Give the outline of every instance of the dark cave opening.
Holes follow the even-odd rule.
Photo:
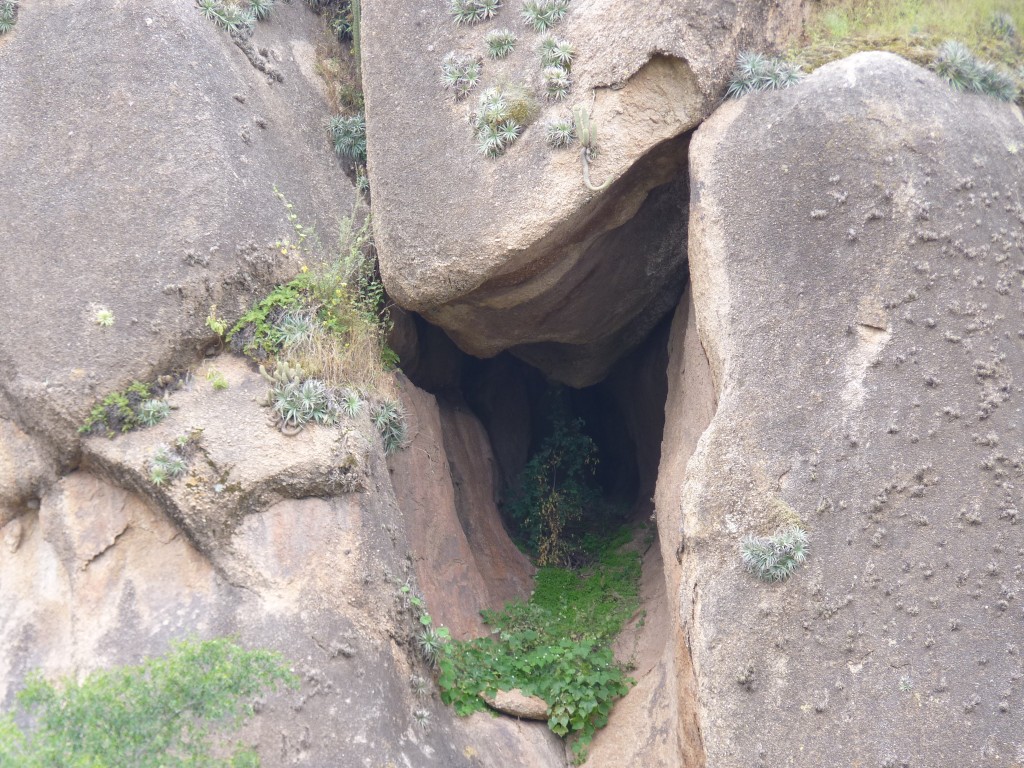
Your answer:
[[[401,349],[403,370],[412,383],[436,396],[440,402],[470,409],[482,423],[488,435],[496,464],[498,504],[508,530],[516,531],[507,513],[527,464],[552,434],[558,421],[581,421],[583,433],[596,445],[598,460],[593,477],[601,497],[600,511],[583,520],[583,527],[597,534],[611,533],[619,525],[647,520],[653,512],[653,498],[660,456],[667,388],[668,340],[671,315],[664,318],[641,344],[617,362],[606,377],[592,386],[576,389],[546,378],[542,372],[507,352],[485,360],[463,353],[442,330],[413,314],[396,313],[396,343]]]

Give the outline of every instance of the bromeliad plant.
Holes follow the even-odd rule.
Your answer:
[[[17,21],[17,0],[0,0],[0,35],[10,32],[14,27]]]
[[[522,17],[529,26],[540,32],[546,31],[561,21],[568,10],[569,0],[526,0],[522,12]]]
[[[502,155],[520,136],[523,130],[534,118],[536,111],[536,106],[526,89],[521,86],[493,87],[486,90],[481,96],[478,108],[472,117],[474,129],[480,152],[486,156],[493,158]]]
[[[352,116],[333,116],[328,123],[328,131],[334,150],[339,156],[348,158],[356,162],[365,162],[367,158],[366,153],[366,124],[364,115],[360,113]]]
[[[736,67],[726,93],[727,97],[737,98],[749,93],[787,88],[799,82],[805,75],[800,65],[777,58],[769,57],[757,52],[748,51],[740,54],[737,59]]]
[[[460,100],[466,97],[472,89],[480,80],[482,69],[482,62],[477,58],[461,55],[452,52],[447,54],[442,62],[442,82],[445,88],[453,90],[456,100]]]
[[[495,17],[501,6],[501,0],[450,0],[450,11],[456,23],[470,25]]]
[[[978,60],[964,44],[956,41],[946,41],[939,48],[932,69],[956,91],[968,91],[991,96],[1004,101],[1014,101],[1018,94],[1018,88],[1012,77],[991,63]]]
[[[508,56],[514,51],[517,40],[515,33],[508,29],[500,29],[489,32],[484,41],[487,47],[490,58],[495,59],[502,59]]]
[[[791,576],[796,569],[806,561],[810,541],[805,531],[797,525],[791,524],[781,529],[772,536],[758,537],[751,535],[746,536],[741,545],[741,559],[745,569],[763,581],[772,582],[784,581]]]

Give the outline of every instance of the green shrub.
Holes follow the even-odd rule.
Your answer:
[[[171,378],[168,384],[158,389],[139,381],[135,381],[124,390],[107,395],[102,401],[93,407],[84,423],[78,429],[79,434],[85,435],[102,433],[112,437],[119,433],[125,433],[137,428],[152,426],[160,422],[169,413],[169,406],[164,399],[155,396],[165,394],[178,385],[177,379]]]
[[[758,537],[751,535],[746,536],[741,545],[741,559],[745,569],[763,581],[774,582],[786,580],[806,560],[809,542],[806,532],[797,525],[790,525],[767,537]]]
[[[783,89],[794,85],[805,76],[799,65],[776,58],[768,57],[756,52],[743,52],[738,56],[735,70],[729,84],[726,96],[735,98],[753,92]]]
[[[497,29],[488,33],[485,39],[485,43],[487,47],[489,56],[493,59],[501,59],[506,57],[514,51],[517,40],[515,33],[508,29]]]
[[[17,0],[0,0],[0,35],[10,32],[16,24],[17,20],[18,5]]]
[[[253,749],[230,743],[229,735],[253,715],[253,699],[283,686],[297,688],[299,679],[290,672],[279,653],[246,650],[228,639],[175,643],[166,656],[148,659],[141,664],[92,673],[80,682],[70,678],[54,684],[34,674],[17,696],[19,719],[28,724],[20,729],[11,714],[0,717],[0,764],[7,768],[237,768],[259,766],[259,758]]]
[[[334,150],[340,156],[349,158],[357,162],[366,162],[366,125],[364,115],[360,113],[349,117],[335,116],[330,119],[328,129]]]
[[[992,96],[1005,101],[1014,101],[1018,93],[1017,86],[1010,75],[1001,71],[993,64],[978,60],[963,43],[955,41],[946,41],[940,47],[932,66],[936,73],[941,77],[956,91],[969,91]]]
[[[600,497],[593,479],[598,460],[596,443],[583,431],[583,420],[567,420],[563,418],[555,422],[552,434],[543,441],[539,449],[530,459],[520,477],[516,491],[507,511],[530,551],[536,554],[539,566],[563,564],[578,547],[573,528],[583,518],[584,512],[597,506]]]

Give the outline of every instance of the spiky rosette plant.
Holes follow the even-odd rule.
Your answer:
[[[170,411],[170,407],[167,401],[159,398],[154,398],[142,402],[138,409],[138,421],[140,425],[149,427],[154,426],[166,418]]]
[[[446,89],[452,89],[457,100],[464,99],[480,80],[482,69],[482,63],[479,59],[450,52],[442,61],[442,82]]]
[[[735,98],[753,92],[777,90],[789,87],[799,82],[805,75],[799,64],[785,61],[779,58],[769,57],[757,52],[743,52],[738,56],[735,70],[729,84],[726,95]]]
[[[487,89],[481,96],[479,106],[473,117],[474,129],[480,152],[488,157],[497,157],[504,153],[520,136],[523,130],[533,117],[535,107],[526,90],[522,87],[514,86],[504,88],[494,87]]]
[[[271,330],[271,337],[274,342],[285,348],[295,345],[309,338],[314,333],[314,322],[306,313],[285,313]]]
[[[501,6],[500,0],[450,0],[450,11],[457,24],[474,24],[494,17],[498,12]]]
[[[17,19],[17,0],[0,0],[0,35],[10,32],[15,26]]]
[[[255,19],[259,20],[263,20],[269,17],[273,9],[275,0],[249,0],[249,9]]]
[[[548,34],[541,39],[538,46],[543,67],[556,66],[569,70],[573,62],[575,51],[572,45],[567,41]]]
[[[569,0],[527,0],[524,4],[522,15],[527,24],[537,31],[545,31],[554,26],[563,19],[568,9]]]
[[[996,37],[1011,43],[1017,40],[1018,36],[1016,25],[1012,17],[1006,13],[997,13],[993,15],[990,24],[990,28],[992,32]]]
[[[364,115],[360,113],[352,116],[333,116],[327,128],[335,151],[339,156],[347,157],[356,162],[366,162],[366,124]]]
[[[785,580],[802,564],[806,561],[809,542],[806,532],[797,525],[789,525],[771,536],[766,537],[746,536],[741,545],[741,558],[745,569],[763,581],[776,582]]]
[[[558,148],[569,147],[576,139],[576,135],[574,123],[572,117],[562,117],[548,122],[545,128],[545,138],[548,144],[553,148]]]
[[[939,48],[932,69],[956,91],[966,91],[984,94],[1006,101],[1014,101],[1018,93],[1018,89],[1012,78],[992,64],[978,60],[963,43],[951,40],[943,43]]]
[[[371,420],[381,436],[387,454],[393,453],[403,447],[407,438],[407,429],[406,414],[400,402],[391,400],[385,400],[376,404],[371,411]]]
[[[187,471],[187,460],[183,454],[165,445],[160,445],[149,462],[150,480],[154,485],[161,486],[182,475]]]
[[[571,75],[567,69],[561,66],[546,66],[542,72],[542,77],[546,96],[549,100],[558,101],[564,100],[568,95],[572,85]]]
[[[515,33],[508,29],[499,29],[490,31],[484,40],[487,47],[490,58],[495,59],[501,59],[506,57],[514,51],[517,40]]]

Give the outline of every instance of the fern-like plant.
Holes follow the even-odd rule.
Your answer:
[[[939,48],[932,69],[956,91],[968,91],[989,95],[1004,101],[1014,101],[1018,93],[1018,89],[1011,76],[1001,71],[994,64],[978,60],[963,43],[951,40],[943,43]]]
[[[563,100],[567,97],[572,86],[572,80],[569,71],[565,68],[561,66],[546,66],[542,72],[545,93],[548,99],[554,101],[559,101]]]
[[[508,29],[499,29],[490,31],[484,40],[487,47],[489,56],[493,59],[501,59],[506,57],[514,51],[517,40],[515,33]]]
[[[352,116],[335,116],[330,119],[328,130],[331,141],[335,151],[339,156],[347,157],[357,162],[366,162],[366,125],[364,115],[360,113]]]
[[[524,4],[522,15],[527,24],[537,31],[545,31],[552,27],[563,19],[568,9],[569,0],[527,0]]]
[[[445,56],[442,62],[442,82],[446,89],[453,89],[457,101],[465,98],[480,79],[482,70],[482,62],[475,57],[461,55],[451,52]]]
[[[751,535],[746,536],[741,545],[741,558],[745,569],[763,581],[776,582],[786,580],[802,564],[806,561],[809,542],[806,532],[798,526],[791,524],[769,537],[758,537]]]
[[[743,52],[738,56],[736,66],[726,93],[727,97],[737,98],[747,93],[783,89],[798,83],[805,75],[799,64],[784,61],[779,58],[769,57],[757,52]]]
[[[501,6],[501,0],[450,0],[450,11],[457,24],[472,24],[492,18],[497,14]]]
[[[15,26],[17,19],[17,4],[16,0],[0,0],[0,35],[10,32]]]

